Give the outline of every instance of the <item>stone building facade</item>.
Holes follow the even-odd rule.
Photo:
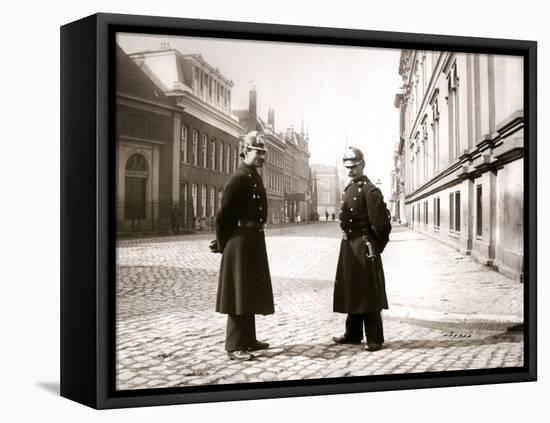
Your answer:
[[[495,267],[500,271],[519,280],[523,278],[524,230],[524,185],[524,120],[523,61],[520,57],[428,51],[404,50],[401,54],[399,73],[403,80],[403,87],[396,97],[395,106],[400,110],[400,137],[395,160],[396,187],[403,190],[395,193],[404,203],[403,212],[409,226],[457,248],[464,254],[471,254],[477,261]]]
[[[167,97],[139,68],[121,49],[117,47],[116,58],[117,62],[116,69],[117,80],[116,97],[116,218],[117,233],[149,231],[170,226],[172,201],[170,194],[172,186],[174,178],[174,169],[172,165],[174,158],[173,144],[179,140],[180,124],[183,111],[173,98]]]

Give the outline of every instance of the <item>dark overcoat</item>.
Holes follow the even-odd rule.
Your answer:
[[[381,191],[364,176],[350,183],[344,190],[341,204],[340,223],[343,233],[343,238],[341,242],[335,281],[333,306],[335,312],[354,314],[366,313],[389,308],[385,288],[385,280],[381,256],[377,245],[373,229],[383,228],[386,217],[386,206]],[[367,248],[365,238],[369,240],[376,258],[372,259],[366,258]]]
[[[270,314],[274,312],[274,306],[270,274],[266,249],[264,232],[261,227],[267,220],[267,196],[261,177],[253,166],[242,163],[229,180],[224,189],[220,209],[216,217],[216,238],[218,242],[218,249],[223,253],[220,267],[216,306],[216,312],[239,315],[248,314]],[[257,227],[248,227],[256,223]]]

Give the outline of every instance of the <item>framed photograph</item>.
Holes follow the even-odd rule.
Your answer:
[[[61,27],[61,395],[97,409],[528,381],[536,381],[536,41],[526,41],[109,14],[97,14]]]

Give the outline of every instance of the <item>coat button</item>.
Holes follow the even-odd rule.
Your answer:
[[[357,197],[354,197],[353,200],[356,201],[357,199]]]
[[[350,211],[353,212],[353,208],[350,208]]]
[[[352,219],[349,219],[350,224],[352,221]]]
[[[258,219],[261,221],[259,222],[263,222],[263,219],[262,218]]]
[[[262,209],[260,206],[260,211]]]
[[[361,192],[361,188],[360,189],[359,187],[358,192]]]

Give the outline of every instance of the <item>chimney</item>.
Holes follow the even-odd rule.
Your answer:
[[[250,91],[249,96],[249,101],[248,124],[248,132],[256,130],[257,120],[257,98],[256,87],[253,85]]]
[[[271,126],[271,130],[275,133],[274,119],[274,110],[273,108],[269,108],[268,113],[268,125]]]

